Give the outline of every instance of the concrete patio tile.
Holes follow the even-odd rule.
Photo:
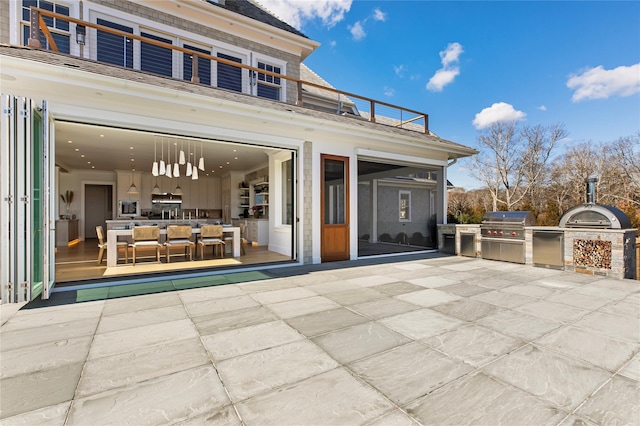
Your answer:
[[[261,306],[214,313],[209,315],[204,315],[192,318],[197,330],[201,336],[217,333],[223,331],[255,325],[274,321],[278,319],[274,313],[267,308]]]
[[[471,299],[480,301],[502,307],[512,309],[517,307],[537,300],[537,299],[527,296],[506,292],[503,290],[496,290],[472,296]]]
[[[67,425],[87,425],[157,424],[166,423],[168,419],[179,421],[217,409],[230,403],[214,368],[210,366],[203,366],[150,380],[123,388],[119,388],[73,401]]]
[[[542,300],[517,307],[515,310],[526,314],[553,321],[561,322],[565,323],[574,321],[591,312],[587,310],[553,302]]]
[[[398,282],[390,283],[376,286],[371,288],[372,289],[390,296],[394,296],[407,293],[423,290],[425,288],[408,282],[400,281]]]
[[[581,417],[574,415],[570,415],[557,426],[597,426],[596,424],[589,421]]]
[[[47,407],[21,414],[8,418],[2,420],[2,426],[63,426],[65,423],[66,417],[70,407],[71,401]]]
[[[598,309],[612,302],[611,300],[577,293],[562,292],[551,296],[546,300],[553,302],[560,303],[571,306],[584,309]]]
[[[420,306],[426,307],[430,307],[447,303],[461,299],[462,297],[457,295],[434,289],[426,289],[419,291],[395,296],[395,298]]]
[[[172,425],[187,426],[215,425],[216,426],[243,426],[243,425],[232,405],[227,405],[227,406],[196,416],[187,419],[169,423]]]
[[[603,278],[592,283],[589,285],[600,287],[618,290],[623,291],[629,293],[635,293],[639,291],[638,287],[638,283],[634,280],[628,279],[619,279]]]
[[[561,326],[558,322],[547,320],[511,310],[506,310],[485,317],[478,320],[477,323],[506,335],[520,339],[526,342],[534,340]]]
[[[353,363],[349,366],[360,378],[373,386],[386,396],[397,404],[403,405],[432,391],[472,370],[470,366],[453,360],[417,342],[414,342],[374,356]]]
[[[393,267],[404,270],[410,271],[421,270],[425,269],[432,268],[432,266],[418,263],[408,263],[404,262],[394,265],[393,266]]]
[[[438,288],[439,290],[454,294],[465,297],[467,297],[487,292],[492,290],[487,288],[470,284],[463,282],[455,284]]]
[[[116,388],[127,386],[210,363],[207,353],[199,338],[192,338],[162,345],[145,348],[112,356],[95,359],[87,362],[77,390],[76,397],[84,397]]]
[[[422,287],[429,288],[434,288],[443,287],[461,282],[458,279],[440,276],[430,276],[426,277],[405,280],[411,283]]]
[[[152,309],[144,309],[131,312],[107,316],[102,317],[98,326],[96,333],[103,333],[142,326],[184,319],[188,318],[185,308],[181,305],[175,305],[171,306]]]
[[[446,269],[454,271],[469,271],[482,268],[482,265],[479,265],[473,262],[459,262],[461,263],[456,263],[440,266],[444,269]]]
[[[368,275],[355,278],[347,279],[347,282],[363,287],[368,287],[397,282],[397,278],[392,277],[384,275]]]
[[[256,293],[252,293],[250,297],[251,297],[260,303],[266,305],[286,301],[300,299],[317,296],[318,294],[306,288],[296,287],[292,288],[270,291]]]
[[[395,410],[388,414],[384,415],[370,423],[367,423],[367,426],[418,426],[419,424],[413,419],[401,410]]]
[[[637,319],[640,319],[640,302],[631,302],[626,299],[618,302],[612,302],[599,310],[602,312],[617,315],[625,316]]]
[[[406,302],[393,298],[385,298],[349,306],[349,308],[366,316],[372,319],[379,319],[419,309],[421,308],[414,304]]]
[[[573,326],[598,332],[614,338],[626,340],[632,342],[637,342],[640,338],[640,323],[636,318],[609,314],[600,312],[594,312],[587,315],[580,320],[574,323]]]
[[[337,280],[333,281],[327,281],[310,285],[305,286],[305,288],[312,291],[317,294],[322,295],[326,295],[326,294],[361,288],[360,286],[348,282],[343,280]]]
[[[634,292],[636,293],[632,293],[625,297],[623,300],[625,302],[631,303],[637,306],[640,305],[640,292]]]
[[[183,303],[187,304],[206,301],[213,299],[219,299],[231,297],[242,296],[248,294],[238,285],[217,285],[219,286],[182,290],[178,293]]]
[[[605,424],[609,425],[618,424],[624,424],[628,425],[637,424],[640,417],[640,383],[621,376],[616,375],[604,386],[599,390],[576,411],[577,414],[597,424]]]
[[[421,309],[418,310],[386,318],[379,320],[382,324],[400,333],[413,339],[418,339],[427,338],[458,327],[465,323],[454,318],[436,312],[430,309]]]
[[[0,418],[9,417],[66,402],[72,399],[81,374],[84,362],[71,364],[7,378],[0,381]]]
[[[475,277],[472,279],[468,280],[469,283],[483,287],[496,290],[504,289],[522,282],[517,280],[509,279],[502,277],[498,277],[492,276],[484,277]]]
[[[278,426],[289,425],[339,425],[362,424],[377,418],[382,414],[391,410],[394,406],[384,397],[369,387],[361,383],[342,368],[338,368],[286,387],[272,391],[239,403],[236,406],[246,426],[257,426],[272,425]]]
[[[0,326],[6,322],[21,309],[28,303],[26,302],[19,303],[12,303],[8,304],[6,303],[0,305]]]
[[[191,303],[184,303],[190,317],[194,317],[213,314],[215,313],[226,312],[246,308],[257,307],[261,305],[256,301],[246,294],[241,296],[237,296],[218,299],[212,299],[204,301]]]
[[[344,364],[405,344],[411,340],[406,337],[401,335],[391,330],[376,322],[370,322],[341,330],[321,335],[312,339],[312,341],[322,348],[336,360]]]
[[[460,327],[454,330],[422,340],[424,343],[454,359],[461,361],[476,367],[479,367],[486,364],[524,344],[522,341],[509,337],[489,329],[476,325],[469,325]]]
[[[321,296],[315,296],[310,298],[281,302],[268,305],[268,308],[274,312],[281,318],[286,319],[308,314],[339,308],[340,305],[325,297]]]
[[[4,380],[9,377],[31,373],[41,370],[46,370],[57,367],[82,362],[86,359],[92,339],[92,335],[83,337],[75,338],[53,342],[49,342],[33,346],[29,346],[2,352],[0,367],[0,378]]]
[[[505,309],[494,305],[471,299],[466,298],[457,301],[432,307],[432,309],[441,313],[461,319],[465,321],[470,321],[472,322],[484,317],[492,315]]]
[[[334,282],[342,280],[343,278],[339,272],[331,270],[329,271],[313,272],[309,273],[291,276],[285,279],[296,284],[296,286],[302,286],[307,287],[319,284],[330,282]]]
[[[567,282],[561,278],[562,276],[557,277],[555,276],[551,276],[529,282],[531,284],[546,288],[553,289],[562,290],[566,290],[574,288],[581,284],[571,282]]]
[[[338,363],[314,344],[306,340],[302,340],[256,352],[218,362],[216,367],[233,402],[238,402],[272,389],[293,383],[338,367]]]
[[[370,288],[359,288],[355,289],[338,292],[327,294],[324,296],[344,306],[367,302],[375,300],[389,297],[389,296]]]
[[[425,425],[472,425],[476,426],[555,425],[561,421],[567,414],[550,403],[514,387],[500,383],[494,379],[482,373],[477,373],[448,384],[428,395],[408,405],[407,412]]]
[[[219,361],[237,356],[278,346],[303,339],[302,335],[281,320],[272,322],[226,331],[202,337],[203,343],[213,359]]]
[[[501,291],[537,298],[547,298],[551,296],[560,292],[562,290],[540,286],[531,283],[515,285],[506,288]]]
[[[89,359],[92,359],[135,351],[152,346],[160,345],[182,340],[199,337],[192,322],[188,319],[181,320],[149,325],[105,333],[95,335],[89,354]]]
[[[603,298],[618,301],[623,299],[629,295],[629,292],[624,291],[591,285],[583,285],[567,291],[567,293],[574,293]]]
[[[619,374],[620,374],[640,382],[640,353],[639,353],[620,370]]]
[[[296,281],[296,276],[291,278],[281,278],[248,282],[237,284],[244,292],[249,293],[277,290],[298,287],[299,285]]]
[[[570,412],[609,379],[610,373],[581,361],[560,355],[552,351],[530,344],[500,359],[483,369],[485,373],[530,393],[545,399]]]
[[[291,326],[307,337],[310,337],[363,323],[369,321],[369,319],[350,310],[342,308],[310,314],[287,319],[286,322]]]
[[[567,326],[553,332],[537,340],[536,343],[558,351],[569,356],[589,362],[596,366],[615,372],[634,356],[640,348],[640,343],[637,342],[633,343],[617,339],[595,332],[571,326]]]
[[[97,329],[99,318],[93,318],[89,319],[73,321],[48,325],[42,324],[36,327],[11,331],[6,331],[2,327],[2,336],[0,339],[0,348],[3,352],[23,347],[38,345],[45,343],[65,340],[80,337],[93,335]]]
[[[104,307],[105,301],[86,302],[87,303],[29,309],[23,309],[14,314],[2,327],[2,332],[7,332],[17,330],[23,330],[43,325],[50,325],[78,321],[93,321],[101,317]]]
[[[104,308],[103,316],[116,315],[131,312],[140,308],[149,309],[159,308],[176,305],[183,305],[178,292],[165,292],[163,293],[143,295],[134,297],[126,297],[106,300]]]

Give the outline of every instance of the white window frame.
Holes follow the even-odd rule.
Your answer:
[[[10,20],[10,43],[16,45],[27,45],[28,40],[22,40],[23,31],[23,27],[30,26],[27,22],[22,20],[22,0],[17,0],[13,1],[9,1],[9,16],[14,18]],[[78,56],[80,51],[79,46],[75,41],[75,24],[69,22],[69,30],[65,31],[54,28],[49,28],[50,32],[65,35],[69,35],[70,43],[70,54]],[[53,0],[45,0],[51,3],[68,7],[69,11],[69,17],[77,18],[79,14],[79,2],[75,1]]]
[[[287,75],[286,63],[287,62],[263,55],[256,55],[254,54],[252,58],[252,67],[258,68],[258,63],[262,63],[280,68],[280,75]],[[286,96],[287,92],[287,80],[281,78],[279,86],[265,82],[259,83],[256,76],[252,81],[251,86],[251,95],[258,96],[258,84],[265,84],[274,87],[280,87],[280,102],[286,102],[287,98]]]
[[[411,222],[411,192],[410,190],[399,190],[399,222]],[[407,204],[403,209],[403,195],[407,196]],[[403,218],[403,210],[407,211],[406,217]]]

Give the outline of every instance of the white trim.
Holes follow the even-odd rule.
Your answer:
[[[357,160],[362,160],[371,159],[379,161],[383,159],[385,163],[390,164],[397,162],[406,165],[416,165],[445,166],[449,163],[445,160],[439,160],[428,158],[421,158],[414,156],[392,153],[390,152],[378,151],[365,148],[356,148],[356,152]]]

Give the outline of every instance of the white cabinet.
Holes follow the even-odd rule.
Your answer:
[[[251,206],[258,206],[262,207],[262,216],[268,219],[269,215],[269,182],[265,181],[261,181],[257,182],[252,182],[250,189],[250,202]]]
[[[261,246],[264,245],[268,245],[269,241],[269,219],[247,219],[246,236],[247,240],[251,241],[252,243],[256,243]]]

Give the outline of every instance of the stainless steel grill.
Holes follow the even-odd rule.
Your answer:
[[[522,212],[518,211],[504,212],[497,211],[486,213],[481,224],[481,246],[482,258],[487,259],[512,262],[525,264],[525,243],[524,226],[534,226],[534,217],[532,212],[528,211]]]

